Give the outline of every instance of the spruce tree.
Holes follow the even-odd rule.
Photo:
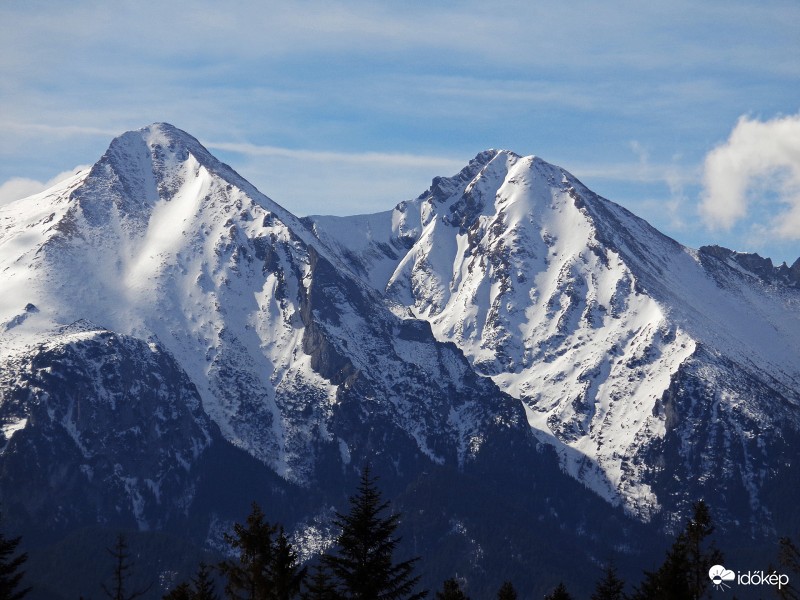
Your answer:
[[[308,569],[299,567],[297,552],[293,549],[286,536],[283,527],[280,526],[274,548],[271,569],[274,589],[272,596],[275,600],[290,600],[299,595],[302,582]]]
[[[227,579],[225,593],[232,600],[267,600],[272,587],[270,583],[270,571],[273,555],[273,538],[276,528],[267,522],[260,507],[254,502],[245,524],[235,523],[233,535],[225,534],[224,538],[234,551],[238,551],[238,563],[230,560],[220,563],[219,568],[221,572]]]
[[[645,579],[633,595],[633,600],[670,600],[674,598],[685,598],[689,600],[698,600],[706,594],[709,584],[708,572],[711,566],[723,563],[722,553],[712,544],[707,544],[706,540],[714,531],[708,507],[702,500],[694,504],[694,511],[685,528],[678,536],[668,552],[664,562],[656,572],[645,572]]]
[[[437,591],[435,596],[436,600],[469,600],[469,598],[462,590],[458,581],[454,578],[450,578],[444,581],[442,591]]]
[[[227,579],[225,593],[232,600],[266,600],[270,591],[269,574],[273,548],[272,537],[277,529],[267,522],[259,506],[254,502],[245,524],[235,523],[233,535],[225,534],[224,538],[234,551],[238,551],[238,562],[228,560],[219,564],[220,571]]]
[[[497,596],[497,600],[517,600],[518,596],[517,592],[513,585],[510,581],[505,581],[501,586],[498,591]]]
[[[161,598],[164,600],[194,600],[194,596],[189,584],[188,582],[183,582]]]
[[[211,567],[202,561],[198,568],[196,576],[191,580],[194,587],[193,600],[218,600],[212,573]]]
[[[4,534],[0,533],[0,600],[20,600],[30,592],[31,588],[18,589],[24,574],[20,569],[27,560],[28,557],[26,553],[15,555],[18,546],[21,541],[21,537],[7,538]]]
[[[655,571],[645,571],[643,582],[636,590],[632,600],[670,600],[676,598],[692,599],[688,577],[689,569],[684,537],[679,536],[668,551],[665,559],[661,566]]]
[[[545,596],[544,600],[573,600],[571,595],[568,592],[563,582],[562,582],[550,593]]]
[[[272,525],[266,521],[263,512],[257,504],[253,503],[251,512],[244,525],[238,523],[234,525],[234,535],[226,534],[224,539],[239,555],[239,562],[225,561],[219,565],[221,573],[228,578],[225,590],[227,596],[232,600],[290,600],[299,595],[300,589],[305,573],[305,569],[300,569],[297,560],[297,555],[288,540],[282,527]]]
[[[673,598],[684,598],[690,600],[689,589],[687,574],[689,567],[686,557],[686,550],[683,539],[679,537],[672,545],[658,571],[644,571],[644,580],[634,593],[633,600],[669,600]]]
[[[134,564],[130,559],[130,555],[126,538],[124,534],[120,533],[113,548],[106,548],[107,552],[113,557],[114,561],[112,580],[113,582],[110,588],[103,584],[102,588],[107,597],[113,600],[133,600],[145,595],[152,588],[152,583],[144,587],[130,593],[126,591]]]
[[[335,554],[323,557],[324,563],[336,578],[341,595],[348,600],[417,600],[426,596],[427,592],[413,592],[420,578],[413,574],[415,563],[420,559],[414,558],[397,563],[393,562],[393,554],[400,540],[394,535],[399,523],[400,514],[387,514],[390,505],[383,500],[368,467],[363,470],[357,493],[350,498],[350,509],[348,514],[337,513],[335,523],[341,529]]]
[[[317,565],[314,570],[313,575],[305,580],[305,589],[301,595],[302,600],[339,600],[339,596],[337,592],[331,575],[323,565]]]
[[[800,575],[800,551],[794,543],[789,537],[782,537],[779,541],[779,551],[778,558],[783,572],[789,571],[796,575]],[[800,589],[790,581],[788,585],[782,586],[777,595],[784,600],[800,600]],[[800,579],[793,576],[791,579]]]
[[[215,590],[215,586],[211,572],[211,568],[205,563],[200,563],[196,576],[191,579],[191,583],[183,582],[163,597],[163,600],[219,600]]]
[[[624,600],[625,597],[623,592],[625,584],[623,580],[619,578],[615,567],[612,562],[605,567],[603,576],[596,584],[595,590],[591,596],[591,600]]]
[[[779,562],[783,568],[784,567],[796,573],[800,574],[800,551],[794,543],[789,537],[781,537],[779,541]]]

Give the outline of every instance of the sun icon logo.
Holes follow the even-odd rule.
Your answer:
[[[724,590],[731,587],[727,582],[735,580],[735,573],[731,570],[727,570],[723,565],[713,565],[709,571],[709,576],[715,589],[720,590]]]

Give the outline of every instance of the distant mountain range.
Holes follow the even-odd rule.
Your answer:
[[[382,213],[349,217],[296,217],[269,199],[187,134],[166,123],[118,136],[96,165],[40,194],[0,207],[0,342],[0,499],[5,524],[49,557],[118,529],[170,536],[169,547],[218,548],[221,533],[257,499],[269,518],[283,521],[306,557],[329,544],[331,511],[344,505],[364,464],[371,463],[388,496],[402,513],[406,549],[424,557],[426,582],[432,587],[457,572],[467,577],[476,598],[490,594],[507,578],[529,595],[572,575],[584,587],[596,573],[573,570],[615,558],[623,567],[651,560],[700,497],[709,502],[721,535],[732,548],[760,549],[800,527],[795,505],[800,459],[800,258],[791,266],[718,247],[685,248],[621,207],[592,193],[566,171],[536,158],[495,150],[483,152],[453,178],[436,177],[425,193]],[[32,566],[47,584],[64,590],[60,572]],[[162,575],[174,569],[167,553],[148,567]]]

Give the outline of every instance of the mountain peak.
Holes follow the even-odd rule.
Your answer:
[[[159,122],[137,130],[129,131],[113,139],[108,149],[97,165],[109,165],[118,170],[129,171],[131,165],[141,166],[143,161],[151,163],[155,169],[185,162],[191,153],[201,165],[214,167],[220,164],[206,148],[194,137],[182,130],[168,123]]]
[[[279,208],[231,168],[214,157],[195,137],[168,123],[158,122],[137,130],[129,131],[113,139],[105,153],[91,169],[84,183],[73,195],[81,206],[88,222],[95,225],[108,223],[110,206],[114,205],[128,217],[138,214],[146,220],[153,206],[162,198],[171,198],[189,181],[205,181],[205,177],[198,177],[202,172],[237,188],[259,203],[272,209]]]
[[[517,158],[520,158],[520,155],[513,151],[508,149],[504,149],[490,148],[478,153],[471,162],[477,162],[486,164],[495,158],[500,155]]]
[[[157,122],[141,129],[135,133],[140,133],[150,148],[165,147],[175,152],[190,152],[198,158],[201,156],[213,157],[209,151],[195,138],[186,132],[166,122]]]
[[[170,137],[174,139],[188,139],[196,142],[196,140],[193,136],[169,123],[165,122],[155,122],[147,126],[142,128],[138,131],[154,134],[158,134]]]

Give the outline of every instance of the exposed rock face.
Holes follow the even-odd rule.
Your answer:
[[[192,502],[197,475],[193,468],[216,434],[216,428],[202,410],[198,391],[171,356],[157,345],[78,322],[38,348],[4,361],[0,383],[0,415],[6,440],[2,458],[2,484],[0,494],[6,517],[17,523],[30,523],[45,531],[64,530],[82,524],[115,523],[147,529],[164,527],[169,521],[184,518]]]
[[[755,253],[741,253],[719,246],[713,246],[704,246],[699,249],[701,255],[713,257],[722,262],[741,269],[756,276],[765,282],[789,285],[796,288],[800,288],[800,257],[790,266],[783,262],[779,267],[774,266],[771,259],[762,257]]]

